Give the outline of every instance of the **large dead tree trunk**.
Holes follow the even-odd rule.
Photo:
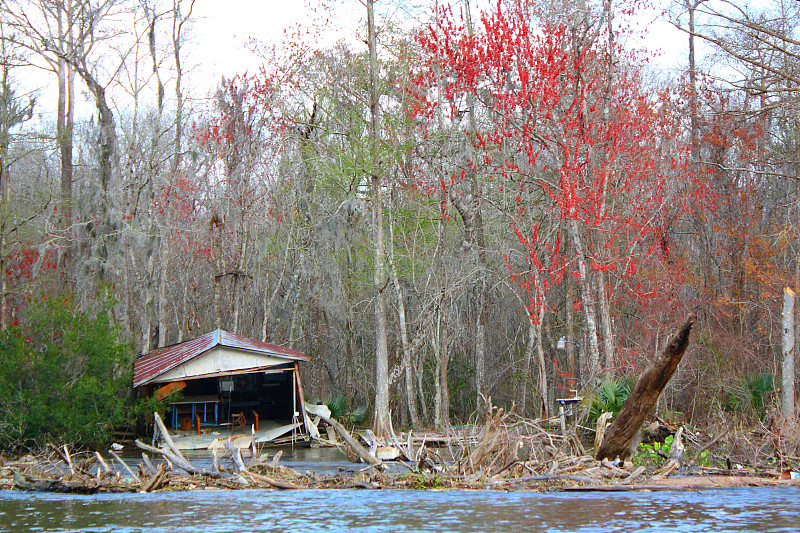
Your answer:
[[[606,434],[596,454],[598,461],[606,458],[613,459],[617,457],[624,459],[630,456],[633,444],[645,418],[656,403],[661,393],[674,373],[688,346],[690,333],[694,322],[694,314],[690,314],[677,331],[672,335],[664,349],[639,377],[633,389]]]

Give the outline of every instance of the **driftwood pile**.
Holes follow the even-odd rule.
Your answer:
[[[409,433],[398,438],[391,427],[385,428],[385,437],[381,442],[369,431],[363,436],[370,448],[363,446],[337,423],[335,427],[347,443],[355,442],[348,454],[368,464],[373,473],[370,478],[371,485],[383,487],[526,490],[657,490],[696,489],[729,486],[758,486],[800,483],[800,479],[791,480],[786,469],[764,464],[749,467],[736,463],[726,468],[714,468],[697,464],[702,454],[721,442],[718,436],[704,441],[682,427],[674,431],[672,444],[661,465],[655,466],[634,465],[631,461],[599,459],[587,452],[576,434],[565,434],[550,432],[550,420],[530,420],[492,406],[490,397],[483,402],[490,407],[482,427],[450,435],[444,447],[430,448]],[[398,457],[391,461],[380,460],[380,448],[395,448]],[[405,471],[398,474],[383,474],[388,464],[400,464]],[[608,417],[600,417],[597,434],[602,435]],[[687,454],[684,440],[691,441],[692,453]]]
[[[781,472],[774,469],[714,469],[692,466],[693,472],[707,475],[687,477],[686,467],[695,461],[704,449],[692,441],[693,453],[684,453],[682,430],[676,432],[666,463],[657,467],[634,467],[633,463],[598,459],[586,453],[576,436],[549,432],[547,421],[525,419],[502,409],[490,407],[484,424],[479,428],[450,435],[445,447],[428,447],[410,434],[399,437],[392,432],[388,439],[399,455],[394,461],[378,460],[378,439],[365,447],[350,435],[356,450],[351,453],[363,458],[366,463],[362,468],[328,475],[302,473],[280,464],[280,451],[272,457],[257,452],[245,461],[238,448],[228,445],[223,458],[215,455],[211,469],[196,468],[170,441],[165,431],[160,449],[138,441],[136,445],[144,450],[141,461],[134,465],[111,449],[106,455],[96,452],[73,453],[67,446],[49,448],[37,456],[26,456],[14,461],[0,462],[0,488],[79,493],[218,489],[425,488],[525,490],[655,490],[696,489],[713,487],[791,484],[800,480],[779,480]],[[686,440],[696,439],[690,432]],[[341,433],[351,435],[340,427]]]
[[[502,489],[553,490],[576,486],[598,486],[610,483],[625,484],[641,478],[645,471],[645,467],[633,468],[632,463],[616,463],[606,459],[599,461],[587,454],[576,434],[565,435],[548,431],[548,420],[533,420],[522,418],[509,411],[491,406],[491,399],[486,400],[489,410],[484,425],[471,432],[461,433],[459,438],[449,439],[447,448],[428,448],[424,445],[413,447],[410,433],[403,443],[389,427],[387,445],[398,449],[399,457],[394,461],[402,465],[407,472],[381,478],[380,485],[389,487],[473,489]],[[377,471],[381,471],[387,463],[356,442],[356,449],[352,452]],[[375,439],[371,432],[367,432],[367,441]],[[346,443],[353,437],[343,435]],[[337,432],[343,432],[344,428],[337,427]],[[651,475],[659,475],[655,470]]]
[[[256,454],[245,464],[239,448],[229,444],[226,451],[231,464],[230,468],[221,465],[215,449],[213,467],[209,470],[196,467],[175,446],[161,420],[156,413],[156,424],[160,428],[163,447],[157,448],[137,440],[135,445],[144,450],[141,462],[132,467],[113,450],[108,450],[108,460],[99,452],[71,453],[68,446],[52,447],[37,456],[27,455],[15,461],[0,464],[0,487],[39,491],[80,493],[113,492],[149,492],[159,490],[232,489],[272,488],[283,489],[307,488],[310,482],[293,470],[278,464],[280,452],[270,460],[266,454]],[[151,459],[148,451],[161,459]]]

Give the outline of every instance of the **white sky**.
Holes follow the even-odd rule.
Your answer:
[[[194,36],[189,59],[198,66],[194,77],[209,82],[212,89],[222,75],[230,76],[247,71],[254,72],[260,63],[259,58],[247,50],[246,44],[252,37],[262,42],[279,44],[286,29],[301,24],[311,28],[312,36],[306,36],[311,42],[327,46],[342,38],[354,42],[356,32],[361,30],[366,18],[366,9],[360,0],[196,0],[194,11]],[[686,63],[687,37],[665,20],[657,20],[662,10],[660,6],[643,15],[643,24],[647,24],[644,43],[634,43],[638,46],[644,45],[656,52],[662,52],[655,62],[664,68],[673,68]],[[433,4],[430,0],[403,1],[391,0],[377,2],[378,16],[402,16],[402,12],[413,8],[404,8],[403,4]],[[673,0],[654,0],[661,6],[669,5]],[[474,9],[483,0],[472,0]],[[326,9],[319,5],[326,4]]]
[[[247,44],[252,38],[262,43],[280,45],[281,41],[296,39],[297,35],[311,46],[329,46],[339,39],[345,39],[357,47],[363,45],[356,35],[364,32],[366,9],[360,0],[195,0],[189,44],[184,48],[189,88],[193,97],[200,98],[212,93],[223,76],[229,77],[248,71],[255,74],[262,62],[260,58],[248,50]],[[653,62],[666,70],[686,63],[687,37],[664,20],[656,20],[661,11],[653,10],[642,16],[642,25],[646,25],[645,41],[630,43],[635,46],[645,45],[655,50],[661,49],[662,55]],[[418,16],[429,13],[429,6],[436,0],[379,0],[376,5],[379,26],[389,18],[398,21],[408,17],[413,10]],[[52,75],[34,71],[31,79],[25,80],[44,88],[40,93],[55,92],[55,81]],[[46,107],[56,100],[44,94],[39,107],[41,118],[48,115]],[[94,105],[88,100],[79,104],[79,114],[94,114]],[[491,0],[472,0],[473,9]],[[304,29],[299,34],[286,36],[285,32],[297,31],[298,26]],[[675,0],[653,0],[663,5],[670,5]]]
[[[339,39],[353,39],[357,28],[365,18],[366,10],[358,0],[329,1],[330,6],[326,9],[318,2],[307,0],[196,0],[193,12],[194,24],[190,61],[198,66],[194,78],[200,78],[203,86],[207,80],[213,88],[223,75],[229,77],[247,71],[252,73],[258,70],[261,61],[258,56],[248,51],[247,44],[252,38],[264,43],[279,45],[286,32],[292,32],[300,25],[304,26],[301,37],[313,44],[331,45]]]

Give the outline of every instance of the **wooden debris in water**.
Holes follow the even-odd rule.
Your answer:
[[[161,429],[161,448],[136,441],[138,446],[152,455],[142,454],[142,461],[137,464],[114,453],[76,451],[64,446],[47,448],[37,455],[29,455],[0,464],[0,488],[16,488],[22,490],[86,493],[105,492],[141,492],[216,489],[277,489],[282,490],[336,488],[433,488],[523,490],[672,490],[735,486],[764,486],[800,484],[800,479],[780,479],[782,471],[767,466],[767,456],[758,464],[748,464],[744,458],[760,457],[747,450],[736,452],[728,433],[726,438],[703,439],[702,435],[681,429],[677,430],[667,462],[661,466],[637,466],[606,458],[598,460],[586,453],[576,436],[549,432],[547,420],[530,420],[491,405],[490,397],[485,403],[488,407],[483,426],[447,430],[447,434],[396,435],[391,427],[385,428],[383,438],[369,437],[374,443],[373,454],[343,427],[332,424],[342,442],[357,444],[359,452],[352,452],[377,468],[324,475],[301,473],[280,463],[280,450],[271,457],[256,450],[246,462],[240,448],[231,444],[208,451],[214,458],[212,470],[197,467],[171,445],[167,428]],[[706,475],[687,477],[681,465],[687,446],[702,451],[692,455],[695,461],[704,451],[713,450],[716,442],[723,446],[730,469],[692,466],[692,470]],[[380,447],[390,447],[399,454],[393,474],[381,469],[389,463],[377,458]],[[775,437],[765,431],[759,449]]]

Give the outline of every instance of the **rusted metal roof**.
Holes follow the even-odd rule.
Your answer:
[[[174,368],[218,346],[246,351],[294,361],[299,360],[308,361],[309,357],[296,350],[259,341],[218,329],[217,330],[193,339],[174,345],[157,349],[135,361],[134,370],[133,386],[137,387],[147,383]]]

